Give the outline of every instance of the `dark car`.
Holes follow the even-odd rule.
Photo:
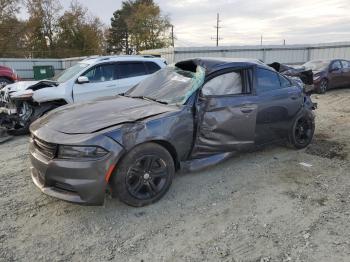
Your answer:
[[[305,63],[302,67],[307,70],[312,70],[314,74],[314,82],[315,90],[319,93],[325,93],[328,89],[342,87],[350,87],[350,61],[346,60],[338,59],[333,60],[316,60]]]
[[[2,66],[0,66],[0,89],[6,85],[12,83],[13,83],[18,80],[19,80],[19,78],[16,72],[12,69],[8,67]]]
[[[181,170],[193,171],[219,162],[231,156],[234,152],[250,150],[256,146],[283,141],[287,141],[298,149],[306,147],[312,139],[315,126],[314,122],[313,105],[309,97],[304,94],[300,86],[266,65],[255,60],[233,59],[191,59],[161,70],[128,91],[124,96],[65,106],[55,110],[33,123],[31,127],[30,153],[32,178],[35,184],[46,194],[73,202],[89,204],[103,204],[107,187],[111,188],[112,195],[131,206],[143,206],[159,200],[168,190],[175,172]]]

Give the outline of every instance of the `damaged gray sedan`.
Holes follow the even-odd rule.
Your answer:
[[[256,60],[227,59],[194,59],[180,62],[170,67],[161,70],[123,95],[103,100],[93,101],[65,106],[51,112],[31,125],[30,153],[32,178],[34,182],[44,193],[67,201],[86,204],[103,204],[107,188],[111,189],[112,195],[132,206],[142,206],[153,203],[163,197],[171,185],[175,172],[179,170],[193,171],[215,164],[229,157],[235,152],[250,150],[259,145],[286,141],[298,149],[304,148],[311,142],[315,127],[313,110],[314,105],[299,83],[280,74],[270,67]]]

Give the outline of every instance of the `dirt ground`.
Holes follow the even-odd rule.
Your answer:
[[[177,175],[169,192],[159,203],[143,208],[132,208],[121,203],[117,200],[108,198],[104,207],[88,207],[67,203],[44,195],[35,187],[30,178],[27,148],[27,137],[17,138],[0,145],[0,261],[209,261],[318,261],[350,261],[350,89],[331,91],[325,95],[313,95],[313,100],[318,103],[316,135],[312,144],[307,149],[299,151],[280,146],[272,146],[256,152],[237,156],[217,166],[201,172]],[[302,162],[313,166],[301,165]]]

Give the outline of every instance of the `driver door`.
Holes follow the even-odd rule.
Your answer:
[[[197,124],[195,141],[192,153],[192,158],[196,158],[239,150],[248,149],[254,145],[256,119],[258,106],[256,96],[252,95],[252,68],[232,71],[223,71],[207,81],[204,85],[199,96],[196,106],[196,120]]]
[[[95,66],[86,71],[82,76],[86,76],[90,82],[81,84],[75,83],[73,87],[73,97],[75,102],[92,100],[97,98],[104,97],[113,96],[118,94],[121,92],[118,88],[117,68],[115,63],[111,63],[107,64],[103,64]]]

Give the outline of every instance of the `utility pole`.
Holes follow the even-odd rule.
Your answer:
[[[223,39],[219,37],[219,30],[221,27],[220,28],[220,23],[221,21],[219,17],[219,12],[217,15],[217,22],[215,27],[216,29],[216,38],[212,38],[212,40],[216,40],[216,46],[219,46],[219,40],[221,40]]]
[[[286,44],[286,40],[284,38],[283,43],[284,47]]]
[[[260,41],[261,39],[260,44],[262,47],[263,43],[263,35],[261,35],[261,37]]]
[[[174,49],[174,27],[172,24],[171,29],[171,34],[172,46]]]

